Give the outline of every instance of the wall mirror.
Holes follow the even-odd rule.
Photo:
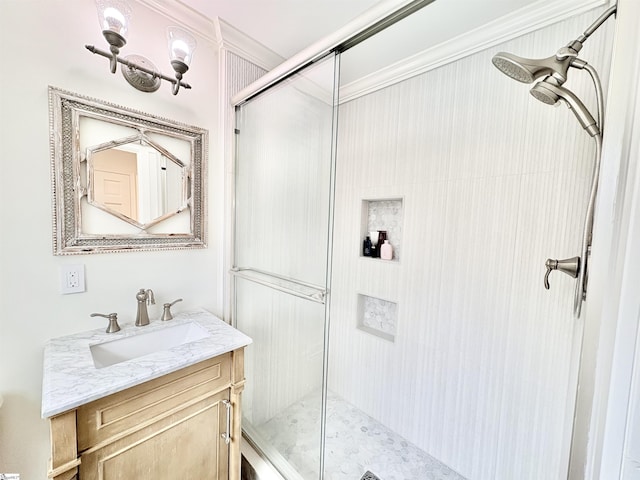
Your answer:
[[[182,124],[97,100],[49,87],[51,162],[53,180],[54,228],[54,253],[58,255],[105,252],[195,248],[206,248],[206,196],[205,187],[208,132],[200,128]]]

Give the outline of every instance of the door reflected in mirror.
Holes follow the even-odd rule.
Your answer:
[[[169,152],[140,136],[133,141],[126,139],[109,143],[106,147],[102,145],[87,148],[88,177],[88,199],[89,203],[138,227],[147,228],[154,224],[179,213],[186,208],[188,180],[188,176],[185,164]]]

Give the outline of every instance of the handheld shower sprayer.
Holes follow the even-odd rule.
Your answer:
[[[531,95],[538,100],[549,105],[554,105],[559,101],[563,101],[574,114],[582,126],[592,138],[601,133],[596,121],[585,106],[575,94],[563,86],[557,86],[545,79],[535,84],[530,91]]]
[[[544,281],[545,288],[549,289],[548,279],[551,271],[558,270],[578,279],[574,300],[574,314],[577,319],[580,315],[582,302],[586,297],[588,259],[590,255],[592,230],[602,148],[602,134],[604,110],[602,87],[596,70],[577,56],[588,37],[596,31],[610,16],[616,13],[617,6],[615,5],[606,10],[577,38],[558,50],[555,55],[542,59],[528,59],[505,52],[498,52],[491,61],[502,73],[520,82],[531,83],[543,77],[529,90],[532,96],[545,104],[554,105],[561,101],[572,111],[581,125],[595,141],[596,149],[589,201],[584,223],[582,242],[581,256],[563,260],[548,259],[545,264],[547,269]],[[589,73],[595,86],[598,110],[597,121],[578,97],[563,85],[567,80],[569,67],[585,70]]]

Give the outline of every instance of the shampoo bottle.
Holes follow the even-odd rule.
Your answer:
[[[372,244],[371,240],[369,236],[366,236],[366,238],[363,243],[363,250],[362,255],[368,257],[372,256]]]

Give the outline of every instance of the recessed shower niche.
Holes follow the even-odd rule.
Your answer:
[[[401,256],[402,234],[403,206],[403,198],[383,198],[379,199],[362,199],[361,216],[360,256],[364,257],[368,257],[380,260],[380,251],[381,245],[377,244],[379,232],[385,232],[386,238],[392,246],[392,256],[391,261],[399,261]],[[376,253],[368,255],[365,252],[365,242],[368,236],[372,243],[373,249]]]
[[[361,294],[358,294],[358,328],[361,330],[389,341],[394,342],[396,333],[397,323],[397,303]]]

